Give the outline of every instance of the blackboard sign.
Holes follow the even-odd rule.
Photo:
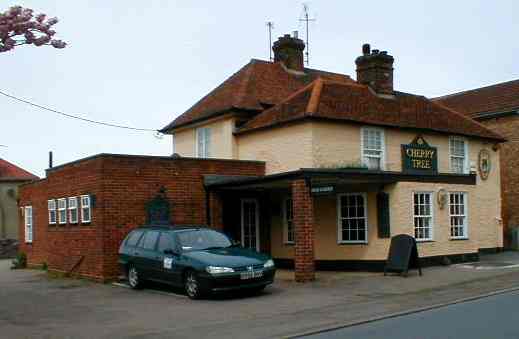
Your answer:
[[[402,149],[402,167],[404,173],[419,174],[438,174],[437,148],[429,146],[427,142],[421,136],[417,136],[410,144],[405,145],[401,145]]]
[[[391,240],[390,248],[384,271],[384,276],[389,272],[395,272],[407,276],[409,269],[418,269],[420,277],[422,274],[421,267],[418,254],[416,240],[412,237],[406,234],[401,234],[393,237]]]

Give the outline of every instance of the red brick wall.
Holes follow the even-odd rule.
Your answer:
[[[207,224],[206,193],[203,184],[203,175],[209,174],[232,175],[263,175],[265,171],[264,163],[226,160],[213,160],[182,158],[103,155],[84,160],[51,170],[46,179],[33,184],[23,186],[20,191],[20,206],[33,204],[34,240],[32,245],[22,244],[21,249],[28,254],[29,263],[36,264],[46,261],[50,270],[70,271],[79,260],[83,259],[74,272],[97,279],[109,279],[118,275],[117,252],[120,243],[130,229],[146,223],[145,204],[156,195],[161,187],[165,187],[165,194],[171,205],[171,223],[176,224]],[[90,194],[95,195],[95,205],[92,209],[92,221],[89,225],[48,227],[47,200],[79,195]],[[217,220],[220,213],[216,199],[212,198],[211,203],[214,207],[216,215],[210,219]],[[20,226],[20,233],[23,237],[24,228],[23,221]],[[213,220],[213,224],[218,228],[217,222]]]
[[[509,116],[488,120],[482,121],[483,124],[507,138],[508,142],[501,144],[500,154],[501,176],[501,185],[503,200],[502,208],[503,210],[503,221],[505,236],[505,248],[508,244],[508,238],[507,234],[510,227],[519,227],[519,135],[519,116]]]
[[[295,253],[294,257],[295,271],[295,280],[299,282],[311,281],[315,279],[314,246],[315,233],[314,226],[314,209],[313,198],[310,193],[310,189],[303,178],[292,182],[293,220],[295,231]]]

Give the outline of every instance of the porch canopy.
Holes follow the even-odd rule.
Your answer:
[[[395,183],[400,181],[413,182],[457,184],[472,185],[476,184],[476,174],[452,174],[448,173],[438,174],[412,174],[399,172],[361,169],[332,169],[310,168],[302,168],[298,170],[262,176],[238,176],[216,175],[204,175],[204,184],[210,190],[233,190],[258,189],[289,188],[294,180],[304,179],[308,185],[343,184],[377,184],[382,185]]]
[[[217,200],[219,195],[248,193],[253,192],[265,192],[283,190],[291,192],[294,230],[294,257],[295,277],[297,281],[312,281],[315,277],[314,240],[314,196],[324,194],[334,194],[336,188],[345,187],[351,188],[368,186],[377,191],[381,191],[385,185],[392,184],[402,181],[409,182],[437,183],[471,185],[476,185],[476,174],[418,174],[362,169],[336,169],[302,168],[298,170],[262,176],[242,176],[204,175],[204,183],[209,195]],[[211,215],[217,218],[222,217],[221,209],[210,207]],[[221,202],[213,206],[222,206]]]

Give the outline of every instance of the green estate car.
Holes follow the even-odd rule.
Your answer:
[[[147,280],[170,284],[175,286],[184,287],[187,295],[192,299],[200,298],[211,292],[223,291],[246,288],[259,291],[273,282],[275,271],[274,261],[268,256],[250,249],[243,248],[229,239],[225,234],[211,229],[200,227],[170,227],[144,226],[131,231],[121,244],[119,251],[119,263],[123,271],[127,275],[130,286],[135,289],[141,287],[143,282]]]

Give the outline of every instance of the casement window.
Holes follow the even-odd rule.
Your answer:
[[[176,152],[176,145],[175,134],[173,134],[171,135],[172,139],[172,154],[175,154]]]
[[[453,239],[464,239],[468,238],[467,205],[467,193],[463,192],[449,192],[449,209],[451,237]]]
[[[58,223],[61,224],[65,224],[67,223],[66,198],[61,198],[57,200],[58,202]]]
[[[54,225],[52,224],[56,224],[57,220],[56,201],[57,200],[51,199],[53,200],[48,200],[48,210],[49,224]]]
[[[33,219],[32,206],[26,206],[24,209],[24,214],[25,234],[25,242],[28,243],[32,243],[33,239]]]
[[[209,128],[200,128],[196,129],[196,153],[197,157],[202,158],[208,158],[210,157],[211,135],[211,129]]]
[[[293,210],[292,199],[288,198],[284,200],[283,207],[284,232],[284,240],[286,244],[293,244],[295,240],[295,236],[293,220]]]
[[[377,128],[361,128],[361,145],[362,163],[370,169],[377,169],[381,170],[385,169],[385,147],[384,130]]]
[[[464,174],[468,174],[469,172],[468,144],[467,140],[461,137],[455,137],[453,136],[449,138],[450,165],[451,172],[455,173]]]
[[[367,204],[367,197],[366,193],[348,193],[339,195],[338,196],[337,208],[338,212],[338,243],[367,243],[368,235]]]
[[[78,222],[78,202],[77,197],[69,197],[68,200],[69,222],[70,221],[71,224],[77,224]]]
[[[415,192],[413,201],[414,209],[414,227],[415,239],[423,241],[432,240],[433,238],[433,203],[432,199],[433,195],[431,192]]]
[[[91,222],[91,199],[89,195],[83,195],[80,197],[81,205],[81,219],[82,223],[87,223]]]

